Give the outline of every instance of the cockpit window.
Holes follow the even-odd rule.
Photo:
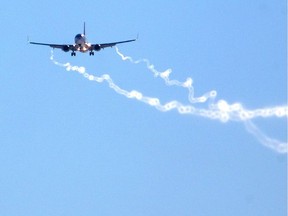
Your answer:
[[[83,37],[82,34],[78,34],[74,37],[78,39]]]

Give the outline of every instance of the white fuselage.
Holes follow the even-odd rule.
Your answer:
[[[86,52],[90,49],[91,45],[92,44],[88,43],[84,34],[77,34],[74,39],[75,43],[75,51]]]

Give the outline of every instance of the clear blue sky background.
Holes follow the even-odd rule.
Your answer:
[[[182,215],[205,216],[272,216],[285,216],[287,211],[287,175],[286,155],[277,153],[259,143],[255,137],[248,133],[241,122],[221,122],[191,115],[181,115],[174,111],[163,113],[146,104],[118,95],[104,83],[91,82],[77,73],[55,66],[50,60],[50,47],[27,45],[26,38],[28,34],[33,41],[56,43],[73,43],[75,34],[82,32],[84,20],[89,42],[101,43],[134,38],[139,33],[140,37],[137,42],[119,45],[120,51],[136,59],[144,57],[149,59],[160,72],[172,67],[171,78],[183,81],[188,77],[193,77],[196,97],[212,90],[218,91],[217,99],[224,99],[230,103],[241,102],[246,108],[253,109],[287,104],[286,43],[286,1],[281,0],[201,1],[184,0],[174,1],[55,1],[3,1],[0,10],[1,37],[0,110],[0,215],[5,216],[115,215],[136,216]],[[135,65],[122,61],[113,49],[109,48],[92,56],[80,53],[74,58],[58,49],[54,52],[56,60],[86,67],[87,72],[98,76],[107,72],[118,85],[127,90],[135,89],[148,96],[157,97],[163,102],[175,100],[188,104],[187,91],[181,88],[166,86],[162,79],[156,79],[143,65]],[[263,118],[254,121],[266,134],[274,138],[287,142],[285,119]]]

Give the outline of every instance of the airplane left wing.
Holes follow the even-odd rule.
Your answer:
[[[51,44],[43,43],[33,42],[29,42],[30,44],[41,45],[49,46],[53,48],[56,48],[61,49],[66,52],[68,52],[70,50],[74,51],[73,50],[74,45],[73,47],[73,45],[57,44]]]

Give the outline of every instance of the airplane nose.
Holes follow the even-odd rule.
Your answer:
[[[82,34],[77,34],[75,37],[75,39],[79,39],[82,38]]]
[[[75,37],[75,43],[77,44],[81,44],[86,42],[86,39],[84,34],[77,34]]]

